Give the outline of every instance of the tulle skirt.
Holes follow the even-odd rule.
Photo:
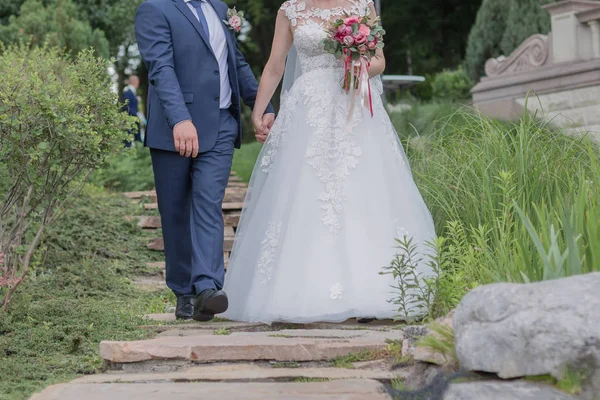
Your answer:
[[[380,274],[398,252],[395,239],[409,236],[422,252],[426,243],[435,239],[434,225],[429,212],[414,182],[403,150],[381,100],[381,80],[372,78],[374,118],[360,102],[350,116],[351,98],[341,87],[342,69],[326,69],[309,72],[300,77],[289,92],[283,95],[280,113],[259,156],[254,170],[225,280],[225,289],[230,299],[230,309],[222,316],[233,320],[270,323],[277,321],[304,323],[320,321],[339,322],[355,317],[394,318],[399,310],[389,301],[400,294],[391,287],[397,284],[393,276]],[[422,277],[431,276],[431,268],[425,261],[416,266]],[[415,314],[423,311],[416,305],[409,312]]]

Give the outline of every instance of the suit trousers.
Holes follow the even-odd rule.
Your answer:
[[[184,157],[174,152],[155,149],[151,149],[151,153],[160,215],[161,215],[166,264],[166,284],[177,295],[197,295],[207,289],[222,289],[224,282],[224,256],[223,252],[224,228],[222,205],[231,169],[235,143],[239,130],[239,123],[229,110],[221,110],[218,138],[213,148],[200,154],[195,158]]]

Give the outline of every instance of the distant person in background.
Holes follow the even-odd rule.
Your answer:
[[[137,96],[138,102],[138,106],[139,112],[138,110],[137,116],[139,119],[141,124],[140,127],[140,141],[143,142],[145,138],[145,129],[147,125],[147,119],[143,111],[142,111],[144,108],[142,104],[142,100],[141,96]]]
[[[131,75],[127,82],[128,84],[125,88],[123,92],[122,100],[125,104],[124,111],[127,111],[128,115],[135,117],[138,117],[139,107],[139,101],[136,93],[140,83],[139,77],[135,75]],[[134,138],[136,142],[141,142],[140,124],[138,120],[134,133]],[[130,147],[132,142],[127,142],[125,147]]]

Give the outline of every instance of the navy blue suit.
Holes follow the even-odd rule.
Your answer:
[[[230,172],[234,148],[240,146],[242,132],[240,98],[250,107],[254,105],[258,84],[250,68],[238,48],[234,33],[223,25],[227,42],[229,79],[232,91],[231,106],[229,110],[220,110],[220,77],[219,66],[206,33],[198,20],[183,0],[148,0],[138,8],[135,24],[138,46],[149,72],[148,119],[145,142],[151,150],[159,208],[162,220],[166,262],[167,284],[177,295],[195,295],[207,289],[221,289],[224,283],[222,203]],[[183,120],[192,120],[198,132],[200,154],[195,158],[185,158],[176,153],[173,138],[173,127]],[[228,6],[220,0],[208,0],[222,20],[226,20]]]
[[[139,109],[139,102],[136,94],[131,91],[128,87],[123,93],[122,103],[125,103],[124,110],[127,111],[128,115],[132,116],[137,118],[137,116]],[[141,142],[141,138],[139,122],[136,129],[134,133],[135,140]]]

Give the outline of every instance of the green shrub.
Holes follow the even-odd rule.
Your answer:
[[[436,100],[455,101],[460,102],[469,100],[471,96],[470,91],[473,85],[471,81],[464,71],[463,67],[460,67],[455,70],[442,72],[436,75],[432,83],[433,97]]]
[[[46,6],[39,0],[27,0],[21,5],[18,17],[14,15],[9,18],[8,24],[4,26],[0,25],[0,39],[4,44],[17,43],[22,41],[35,46],[50,45],[67,51],[72,57],[76,57],[78,53],[91,47],[95,49],[96,53],[104,57],[108,57],[109,45],[104,33],[97,29],[92,29],[89,23],[79,18],[80,12],[72,0],[58,0]]]
[[[505,0],[484,0],[478,12],[475,23],[471,30],[468,40],[465,58],[465,69],[468,75],[474,82],[478,81],[480,77],[484,75],[484,64],[488,59],[500,56],[502,52],[500,45],[506,29],[506,23],[510,9]]]
[[[3,256],[3,274],[0,278],[0,295],[4,295],[4,308],[8,305],[10,295],[26,276],[37,248],[47,227],[58,219],[70,205],[83,180],[93,169],[103,166],[108,156],[123,147],[123,141],[133,121],[121,112],[115,94],[111,92],[106,61],[95,58],[90,51],[81,53],[73,62],[56,50],[41,48],[30,50],[24,46],[8,48],[0,57],[0,163],[5,169],[9,184],[0,195],[0,252]]]
[[[510,0],[510,9],[506,23],[507,26],[500,44],[502,50],[505,56],[511,53],[528,38],[532,35],[538,33],[547,34],[550,30],[550,16],[548,12],[542,9],[539,0]]]

